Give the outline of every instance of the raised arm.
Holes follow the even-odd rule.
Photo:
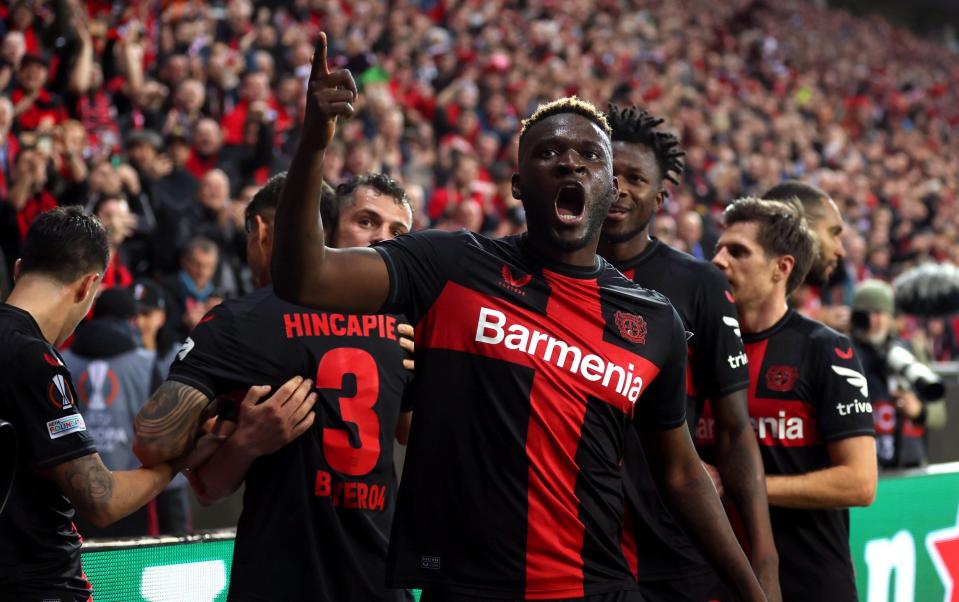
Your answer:
[[[639,431],[646,457],[657,460],[649,463],[660,494],[667,507],[700,551],[741,600],[758,601],[767,600],[734,534],[715,489],[696,452],[685,423],[672,429]]]
[[[389,290],[389,276],[384,261],[377,252],[369,248],[334,250],[326,247],[320,213],[320,202],[325,151],[334,136],[337,117],[350,118],[353,114],[358,89],[349,70],[330,71],[327,62],[327,43],[325,33],[321,32],[314,56],[300,141],[288,171],[275,219],[275,236],[271,268],[273,283],[276,294],[286,300],[303,305],[350,311],[377,312],[386,300]]]
[[[778,572],[778,556],[772,534],[767,501],[763,466],[755,434],[749,421],[746,390],[742,389],[714,400],[711,404],[716,418],[717,467],[727,496],[734,504],[742,518],[750,548],[750,559],[753,569],[770,601],[781,600]]]

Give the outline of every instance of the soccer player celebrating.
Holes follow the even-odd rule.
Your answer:
[[[780,581],[784,601],[857,599],[848,541],[849,531],[848,506],[869,506],[875,495],[877,472],[872,413],[862,369],[848,338],[819,323],[804,317],[787,307],[786,296],[800,284],[815,257],[815,242],[797,206],[747,197],[732,203],[725,211],[726,229],[720,237],[713,262],[727,278],[735,296],[750,373],[749,412],[756,429],[766,474],[766,484],[775,543],[780,555]]]
[[[752,565],[769,599],[779,599],[778,563],[770,527],[762,464],[747,410],[746,391],[749,381],[736,312],[726,279],[716,268],[649,237],[651,219],[664,202],[666,179],[676,184],[684,167],[677,137],[656,129],[664,121],[634,107],[610,106],[609,115],[613,152],[613,170],[619,182],[619,195],[610,208],[598,252],[634,282],[664,294],[675,306],[690,334],[687,388],[687,424],[696,426],[706,398],[711,400],[716,442],[716,459],[724,490],[742,518],[748,536]],[[718,580],[661,502],[637,436],[626,440],[627,507],[634,515],[635,547],[627,556],[637,564],[640,591],[648,601],[679,600],[703,602],[717,593]]]
[[[351,117],[357,89],[348,70],[328,71],[323,33],[313,63],[304,129],[276,215],[277,238],[272,267],[277,294],[307,305],[365,311],[403,311],[417,326],[417,376],[411,388],[416,413],[390,547],[388,574],[391,585],[424,587],[424,600],[528,599],[639,600],[621,549],[622,488],[620,463],[626,430],[636,423],[648,453],[660,459],[653,470],[673,511],[744,600],[764,599],[685,429],[685,336],[681,321],[664,297],[633,284],[595,254],[599,233],[616,191],[606,119],[592,105],[569,98],[543,106],[526,122],[520,139],[519,174],[513,177],[513,194],[524,202],[530,233],[494,241],[465,231],[416,233],[366,249],[326,249],[319,208],[324,150],[333,137],[337,117]]]
[[[158,454],[192,424],[177,418],[252,381],[279,382],[293,375],[313,376],[320,395],[319,417],[315,428],[307,408],[249,403],[240,407],[236,429],[207,463],[195,469],[190,481],[204,500],[211,501],[233,492],[245,478],[244,506],[237,530],[230,590],[230,600],[297,599],[337,602],[400,601],[408,598],[403,590],[388,590],[385,585],[386,556],[395,498],[393,459],[394,431],[404,443],[410,419],[409,411],[400,416],[402,394],[412,375],[404,366],[405,353],[398,343],[396,316],[315,312],[277,299],[269,285],[275,210],[286,175],[275,175],[254,197],[246,209],[247,255],[257,285],[263,287],[245,297],[219,305],[195,328],[171,369],[166,387],[183,401],[166,409],[159,395],[137,417],[138,451]],[[409,231],[413,212],[402,188],[387,176],[368,173],[324,194],[324,213],[329,216],[333,243],[367,245]]]

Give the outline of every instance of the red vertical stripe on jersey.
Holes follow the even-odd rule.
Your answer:
[[[527,598],[532,599],[546,590],[562,590],[562,597],[583,597],[583,569],[582,550],[585,528],[579,516],[579,501],[574,491],[579,471],[575,459],[586,411],[586,404],[581,392],[546,373],[539,373],[534,377],[530,397],[530,419],[526,446],[529,465],[528,490],[528,520],[526,562]],[[602,316],[596,281],[570,281],[546,272],[546,278],[553,292],[547,303],[546,316],[556,324],[573,330],[585,340],[602,341],[602,318],[590,320],[584,316]],[[558,290],[572,290],[578,299],[560,298]]]
[[[765,357],[769,339],[764,339],[757,342],[744,344],[745,349],[748,359],[749,382],[748,397],[751,400],[755,398],[761,370]]]

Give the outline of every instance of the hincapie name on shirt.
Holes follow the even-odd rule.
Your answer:
[[[283,316],[286,338],[327,336],[346,337],[360,336],[365,337],[377,337],[396,341],[396,318],[388,315],[348,315],[322,312],[324,313],[287,313]]]

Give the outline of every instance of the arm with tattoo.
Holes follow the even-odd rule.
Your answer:
[[[160,464],[151,468],[112,472],[104,465],[99,454],[93,453],[58,465],[45,471],[44,475],[55,482],[74,506],[81,517],[98,527],[104,527],[132,513],[160,493],[176,472],[170,464]]]
[[[145,466],[152,466],[178,457],[192,449],[210,404],[209,398],[199,390],[179,382],[165,381],[155,392],[151,398],[135,417],[135,430],[134,453]]]

